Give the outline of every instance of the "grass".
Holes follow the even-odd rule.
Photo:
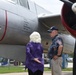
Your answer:
[[[24,68],[25,67],[15,66],[0,66],[0,74],[5,73],[12,73],[21,72],[27,72],[27,70],[25,71]],[[62,69],[62,71],[72,71],[72,68],[65,68],[67,69]],[[48,68],[44,68],[44,71],[50,71],[52,70]]]
[[[25,69],[23,67],[13,66],[9,66],[5,67],[7,66],[4,66],[0,67],[0,73],[11,73],[20,72],[24,72],[26,71],[22,69]]]
[[[64,68],[66,69],[62,69],[62,71],[72,71],[72,68]],[[52,70],[48,68],[44,68],[45,71],[50,71]]]

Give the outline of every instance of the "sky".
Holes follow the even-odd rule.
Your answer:
[[[64,3],[58,0],[30,0],[33,1],[37,4],[44,8],[44,9],[48,9],[47,10],[52,12],[55,13],[61,13],[61,9],[63,4]]]

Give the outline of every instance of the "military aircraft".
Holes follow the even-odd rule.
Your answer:
[[[18,61],[25,61],[25,51],[26,45],[29,41],[29,36],[33,31],[37,31],[41,34],[42,38],[42,44],[44,48],[44,50],[48,50],[48,48],[51,42],[50,43],[50,38],[47,32],[48,29],[52,26],[53,26],[53,25],[58,27],[59,29],[60,36],[63,38],[64,42],[64,48],[63,52],[66,53],[72,53],[74,50],[75,39],[71,36],[70,37],[70,33],[66,30],[65,26],[62,25],[61,19],[61,15],[59,14],[54,14],[42,8],[29,0],[0,0],[0,56],[5,58],[14,59]]]

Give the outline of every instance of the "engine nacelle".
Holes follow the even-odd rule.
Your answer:
[[[63,8],[62,6],[61,19],[63,24],[66,29],[70,32],[72,36],[76,38],[76,15],[72,10],[72,8],[68,6],[68,5],[64,3]],[[76,2],[76,0],[69,0],[72,1],[73,3]]]

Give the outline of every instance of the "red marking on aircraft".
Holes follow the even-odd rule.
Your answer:
[[[5,27],[4,32],[0,40],[1,42],[3,40],[6,34],[7,26],[7,11],[5,9],[5,18],[6,16],[5,21]]]

